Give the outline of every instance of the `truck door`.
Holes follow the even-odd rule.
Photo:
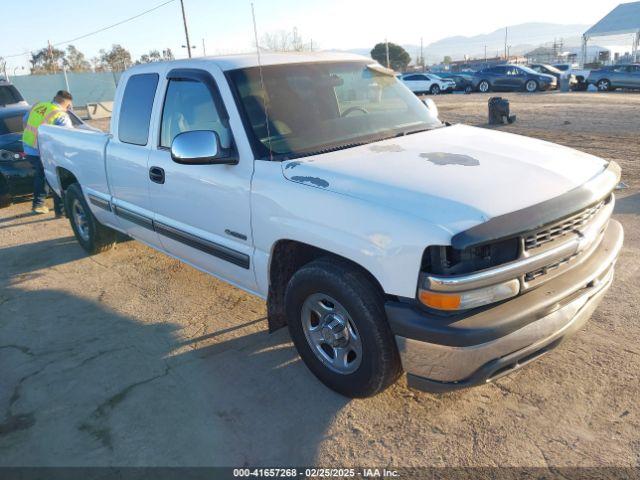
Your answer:
[[[154,99],[159,79],[158,73],[140,73],[121,80],[127,82],[121,99],[115,99],[119,109],[114,113],[117,121],[113,129],[113,137],[106,146],[106,167],[114,213],[122,229],[135,238],[156,247],[160,247],[160,242],[152,226],[153,213],[150,206],[149,191],[148,159],[150,150],[149,135]]]
[[[230,99],[231,94],[220,70],[212,72],[195,69],[176,69],[169,72],[164,83],[164,96],[156,139],[149,158],[150,196],[154,211],[154,225],[165,250],[177,257],[197,267],[253,291],[256,285],[251,260],[253,249],[250,220],[250,187],[253,170],[253,156],[247,153],[241,156],[234,140],[227,111],[220,94],[220,83]],[[239,159],[236,165],[189,164],[176,163],[172,158],[170,149],[174,138],[180,133],[199,130],[217,132],[222,149]],[[237,128],[241,129],[241,120],[237,117]]]

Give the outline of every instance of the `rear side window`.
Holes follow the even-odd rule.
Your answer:
[[[17,103],[24,100],[17,90],[13,85],[2,85],[0,88],[0,105],[7,105]]]
[[[121,142],[143,146],[147,144],[151,114],[156,90],[159,79],[159,75],[154,73],[134,75],[130,77],[125,88],[120,110],[118,128],[118,135]]]
[[[19,114],[2,118],[0,118],[0,135],[15,133],[19,133],[23,131],[22,125],[23,115]]]

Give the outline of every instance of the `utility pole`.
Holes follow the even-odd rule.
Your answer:
[[[508,31],[508,27],[505,27],[505,35],[504,46],[504,50],[505,60],[507,57],[507,47]]]
[[[206,50],[205,41],[203,37],[202,39],[203,55],[204,56],[206,56]]]
[[[184,27],[186,39],[186,45],[189,59],[190,58],[192,57],[191,51],[191,47],[188,30],[184,4],[184,0],[180,0]]]
[[[484,45],[484,61],[486,65],[487,59],[487,45]]]
[[[425,71],[425,63],[423,49],[423,37],[421,37],[420,42],[420,56],[421,64],[423,72]]]
[[[389,47],[388,41],[389,40],[385,39],[386,51],[386,64],[387,68],[390,68],[390,64]]]

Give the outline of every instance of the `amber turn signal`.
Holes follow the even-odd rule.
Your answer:
[[[431,291],[421,290],[419,294],[420,301],[425,305],[429,307],[441,310],[458,310],[461,302],[461,296],[454,294],[445,294],[433,292]]]

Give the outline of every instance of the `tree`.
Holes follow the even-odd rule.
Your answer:
[[[131,53],[119,44],[113,44],[111,50],[106,51],[102,48],[99,52],[100,55],[98,64],[99,68],[107,68],[112,71],[122,71],[132,66]]]
[[[449,65],[452,61],[452,60],[451,56],[444,56],[443,62],[445,65]]]
[[[68,45],[65,60],[67,66],[70,71],[77,72],[86,72],[91,70],[91,66],[90,62],[86,60],[85,55],[80,51],[73,45]]]
[[[175,58],[170,48],[168,48],[162,51],[162,59],[168,61],[174,60]]]
[[[65,51],[52,47],[45,47],[35,52],[32,52],[29,62],[31,63],[31,74],[48,74],[55,73],[60,70],[62,64],[66,64]]]
[[[6,60],[2,57],[0,57],[0,73],[2,73],[5,78],[7,77],[6,68]]]
[[[294,27],[291,32],[284,30],[263,34],[260,42],[260,46],[269,50],[277,52],[294,52],[313,51],[314,47],[312,41],[305,42],[303,38],[298,32],[297,28]]]
[[[160,52],[157,50],[151,50],[149,53],[141,55],[141,57],[136,62],[136,64],[141,64],[154,62],[159,61],[162,59]]]
[[[139,59],[134,63],[137,65],[141,64],[154,62],[159,61],[167,61],[174,60],[175,58],[170,48],[167,48],[160,53],[158,50],[152,50],[145,54],[141,55]]]
[[[390,42],[388,43],[389,55],[389,67],[397,71],[401,71],[405,70],[411,60],[411,55],[401,46]],[[387,44],[383,42],[375,45],[375,46],[370,53],[371,57],[382,65],[387,67]]]

